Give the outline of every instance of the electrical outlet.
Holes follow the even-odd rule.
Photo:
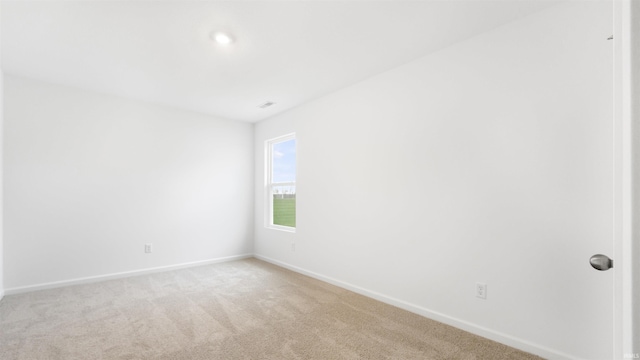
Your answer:
[[[487,284],[485,283],[476,282],[476,297],[483,299],[486,299],[487,297]]]
[[[152,245],[151,243],[146,243],[144,249],[146,254],[147,253],[152,253]]]
[[[291,245],[291,251],[294,252],[295,252],[296,246],[295,242],[292,242]]]

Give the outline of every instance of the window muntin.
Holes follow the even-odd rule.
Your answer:
[[[267,155],[267,203],[268,207],[267,212],[267,219],[266,223],[267,227],[289,231],[295,231],[296,223],[296,141],[294,133],[267,141],[266,145]]]

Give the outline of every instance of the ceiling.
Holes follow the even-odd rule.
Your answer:
[[[552,5],[550,1],[531,0],[415,1],[174,1],[2,1],[2,68],[5,73],[151,102],[236,120],[256,122],[511,21]],[[211,31],[227,31],[236,41],[228,46],[221,46],[210,40]],[[263,109],[258,106],[268,101],[276,102],[273,106]]]

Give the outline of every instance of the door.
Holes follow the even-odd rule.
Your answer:
[[[556,313],[559,328],[552,330],[558,338],[558,348],[585,359],[614,359],[614,294],[615,258],[613,268],[608,270],[606,258],[602,257],[594,263],[603,270],[597,270],[589,263],[593,255],[600,254],[610,258],[614,255],[615,217],[615,144],[613,84],[614,79],[613,64],[614,45],[613,32],[613,1],[579,2],[566,6],[566,26],[560,31],[562,38],[549,41],[558,41],[556,52],[548,55],[554,58],[557,68],[549,70],[555,88],[550,90],[559,101],[556,108],[550,109],[559,122],[553,130],[563,132],[562,147],[558,146],[558,178],[564,185],[557,195],[562,201],[558,205],[563,215],[563,222],[555,230],[558,243],[549,247],[548,251],[562,254],[555,273],[554,286],[563,286],[567,297],[557,300],[557,307],[550,310]]]

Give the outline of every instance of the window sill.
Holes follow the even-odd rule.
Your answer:
[[[276,225],[266,225],[268,226],[264,226],[268,229],[282,231],[291,233],[295,233],[296,232],[296,228],[284,226]]]

